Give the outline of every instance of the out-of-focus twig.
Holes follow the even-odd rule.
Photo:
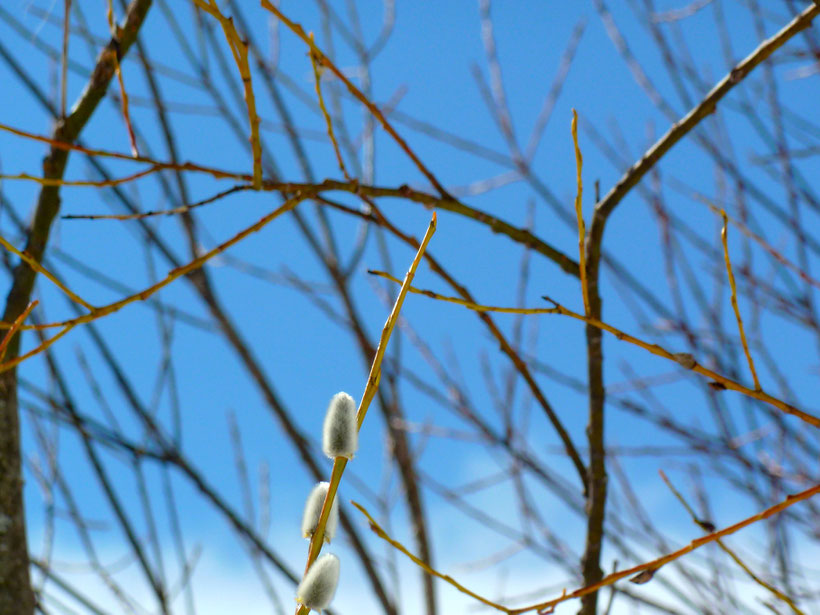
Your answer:
[[[783,593],[775,587],[765,581],[755,574],[742,559],[721,540],[716,538],[715,542],[730,558],[742,568],[752,580],[766,589],[788,605],[796,615],[806,615],[794,603],[793,599]],[[709,523],[699,518],[695,512],[679,491],[674,486],[668,478],[663,470],[659,470],[659,474],[665,483],[691,516],[694,523],[709,533],[714,532],[714,527]]]
[[[673,353],[656,344],[650,343],[622,331],[600,320],[584,316],[569,309],[547,297],[543,297],[555,306],[551,308],[505,308],[478,304],[455,297],[449,297],[427,290],[411,287],[409,292],[420,294],[439,300],[460,305],[478,312],[497,312],[521,314],[561,314],[589,324],[613,335],[620,340],[633,344],[657,356],[673,361],[685,368],[705,376],[725,388],[736,391],[755,399],[768,403],[786,413],[797,417],[815,427],[820,427],[820,418],[805,412],[786,402],[767,393],[747,387],[700,364],[690,355],[683,353]],[[398,283],[398,279],[385,272],[371,270],[370,273]]]
[[[725,211],[722,211],[723,224],[721,234],[725,262],[730,288],[730,299],[735,315],[741,341],[744,351],[754,381],[755,389],[760,392],[761,388],[754,362],[750,352],[740,311],[737,298],[737,291],[734,274],[732,268],[728,245],[728,218]]]

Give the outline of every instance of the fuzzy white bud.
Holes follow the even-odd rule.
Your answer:
[[[319,557],[310,567],[298,587],[296,601],[312,610],[320,611],[328,607],[335,593],[338,584],[340,567],[339,558],[332,554],[326,554]]]
[[[318,524],[324,501],[328,492],[329,486],[329,482],[319,482],[313,488],[307,499],[302,520],[302,531],[303,537],[308,538],[314,534]],[[339,515],[338,508],[338,498],[334,498],[326,524],[324,534],[324,541],[329,543],[335,534],[338,524]]]
[[[323,451],[329,458],[344,457],[352,459],[358,447],[358,435],[356,415],[356,404],[352,397],[346,393],[340,392],[333,397],[329,405],[323,425]]]

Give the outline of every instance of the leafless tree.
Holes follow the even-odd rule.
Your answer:
[[[478,19],[474,38],[484,53],[459,104],[483,105],[499,136],[496,147],[406,110],[403,88],[380,100],[378,58],[433,23],[401,24],[402,5],[347,2],[282,3],[203,0],[33,1],[0,4],[0,65],[4,100],[31,101],[51,132],[25,127],[12,107],[0,115],[2,241],[7,280],[0,381],[0,614],[205,613],[196,591],[199,557],[209,547],[193,520],[220,518],[258,576],[256,605],[284,614],[294,589],[324,543],[319,529],[305,554],[270,534],[270,525],[289,522],[282,504],[301,499],[314,481],[331,481],[326,510],[341,483],[340,541],[373,606],[390,615],[418,608],[435,615],[452,596],[509,614],[575,608],[580,613],[811,613],[820,611],[816,558],[820,544],[818,411],[809,400],[817,385],[817,261],[820,35],[818,2],[707,0],[680,2],[577,3],[570,29],[540,23],[540,36],[566,45],[555,67],[527,57],[535,77],[524,94],[505,80],[503,3],[418,8],[431,21],[444,7]],[[296,386],[285,361],[310,369],[325,362],[329,352],[361,379],[362,461],[324,460],[315,416],[300,404],[337,392],[311,372]],[[595,29],[634,79],[634,91],[613,94],[605,116],[583,109],[601,77],[579,58]],[[199,424],[189,399],[207,393],[214,370],[258,400],[258,409],[228,413],[227,425]],[[458,557],[430,500],[487,537],[480,559]],[[471,583],[487,571],[539,569],[551,572],[491,590]],[[271,328],[286,334],[308,317],[313,323],[304,344],[270,352]],[[245,441],[263,432],[282,443],[255,472]],[[444,454],[482,459],[486,474],[467,480],[439,461]],[[646,108],[646,135],[623,134],[618,105]],[[430,148],[446,151],[471,180],[460,185],[428,161]],[[514,99],[541,104],[524,139]],[[480,271],[490,253],[507,269],[500,284]],[[282,305],[256,306],[249,289],[274,289]],[[45,152],[41,169],[21,167],[15,150]],[[312,339],[331,333],[350,345],[328,351]],[[297,253],[261,251],[260,235],[268,245],[303,246]],[[155,351],[134,352],[126,346],[151,338]],[[447,340],[435,321],[460,320]],[[158,53],[151,44],[161,38],[179,54]],[[186,443],[213,441],[211,457]],[[31,212],[18,185],[36,190]],[[26,517],[38,519],[37,542],[27,532]],[[65,562],[67,540],[83,560]],[[232,478],[214,462],[232,458]],[[412,561],[420,593],[404,573]],[[396,64],[389,71],[400,83],[406,67]],[[559,117],[563,104],[580,110]]]

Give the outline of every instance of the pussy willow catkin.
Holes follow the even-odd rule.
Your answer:
[[[297,590],[297,602],[312,610],[320,611],[328,607],[335,593],[339,578],[340,565],[338,557],[332,554],[326,554],[319,557],[309,568]]]
[[[302,533],[303,537],[308,538],[314,534],[318,525],[323,504],[329,488],[329,482],[318,482],[311,491],[307,499],[302,520]],[[339,515],[338,508],[338,498],[334,498],[324,532],[324,540],[329,543],[335,534],[338,524]]]
[[[358,447],[358,434],[356,416],[356,404],[352,397],[346,393],[340,391],[331,400],[325,418],[323,428],[323,451],[329,458],[344,457],[352,459]]]

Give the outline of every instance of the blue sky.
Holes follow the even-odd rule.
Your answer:
[[[307,551],[297,532],[302,503],[313,484],[252,381],[188,284],[181,280],[161,291],[158,299],[207,323],[206,330],[178,320],[172,325],[174,388],[164,382],[156,396],[163,347],[157,311],[137,303],[96,323],[141,398],[170,430],[179,407],[183,450],[226,500],[243,509],[226,416],[235,413],[256,499],[261,468],[267,468],[271,498],[270,544],[299,571]],[[622,173],[596,148],[589,126],[611,140],[624,139],[630,165],[671,123],[647,98],[611,42],[591,2],[518,2],[493,5],[494,32],[516,139],[525,148],[574,27],[586,24],[574,61],[532,164],[533,171],[571,214],[576,171],[569,126],[572,108],[580,115],[587,221],[592,212],[594,180],[605,194]],[[319,297],[340,310],[325,272],[289,216],[276,221],[207,265],[216,291],[300,428],[317,439],[327,401],[339,390],[360,397],[368,370],[354,339],[286,278],[290,274],[319,285]],[[379,105],[401,94],[396,110],[508,157],[507,146],[479,94],[470,67],[488,75],[475,2],[397,3],[395,31],[371,67],[372,97]],[[160,77],[182,159],[244,173],[252,168],[246,133],[236,134],[218,114],[158,7],[153,7],[141,35],[151,58],[185,77]],[[425,495],[437,566],[476,588],[510,596],[545,587],[535,600],[576,584],[566,571],[524,552],[478,573],[467,565],[510,545],[428,490]],[[473,155],[414,130],[397,116],[394,125],[438,178],[468,204],[524,227],[531,212],[536,235],[577,259],[577,234],[522,180],[476,195],[475,183],[509,173],[512,166]],[[147,249],[134,221],[56,221],[48,261],[76,291],[96,305],[115,301],[126,292],[107,288],[70,267],[60,255],[67,254],[135,291],[165,275],[172,265]],[[179,475],[172,476],[188,543],[203,550],[194,578],[199,613],[219,613],[231,608],[254,614],[269,612],[243,548],[222,520]],[[475,316],[461,308],[410,295],[401,314],[455,374],[493,426],[500,426],[483,374],[485,360],[500,384],[510,367]],[[666,206],[695,230],[712,253],[688,250],[685,260],[708,294],[723,295],[720,315],[733,343],[737,342],[720,259],[719,220],[704,205],[673,190],[675,179],[717,199],[722,179],[704,150],[691,140],[674,147],[660,167]],[[522,247],[454,214],[439,212],[439,227],[429,249],[484,304],[513,305]],[[636,189],[619,207],[606,230],[605,247],[673,313],[675,301],[666,281],[658,220]],[[56,97],[58,66],[37,44],[59,48],[61,3],[13,0],[2,7],[29,31],[21,36],[5,17],[0,23],[0,40],[49,98]],[[311,69],[303,43],[280,27],[279,69],[302,93],[281,86],[317,179],[341,177],[315,103]],[[114,414],[135,441],[145,436],[86,331],[79,327],[54,347],[79,406],[92,417],[105,417],[77,357],[85,356]],[[759,315],[763,340],[788,380],[799,408],[816,413],[817,340],[800,326],[767,310]],[[647,511],[668,537],[683,543],[699,534],[656,474],[662,467],[687,490],[686,455],[676,458],[625,457],[620,461]],[[359,483],[377,491],[384,483],[397,502],[389,518],[397,538],[412,545],[398,481],[385,448],[383,420],[374,406],[363,428],[361,450],[343,483],[342,496],[372,504]],[[505,469],[510,461],[489,446],[413,435],[411,441],[426,446],[418,461],[420,470],[453,487]],[[58,460],[88,518],[109,523],[95,535],[107,562],[122,556],[124,544],[76,436],[61,431]],[[531,351],[539,361],[585,381],[584,327],[559,316],[525,318],[524,330],[539,332]],[[203,249],[212,248],[279,205],[272,195],[241,192],[195,212]],[[670,332],[663,315],[633,301],[605,270],[602,285],[605,321],[674,350],[686,350],[682,337]],[[748,102],[769,126],[769,110],[758,88],[743,85],[720,108],[720,124],[708,119],[700,129],[710,136],[727,131],[739,163],[773,151],[735,107]],[[612,2],[611,11],[636,57],[677,116],[687,111],[648,32],[627,3]],[[51,117],[3,62],[0,66],[0,122],[39,134],[50,133]],[[710,7],[681,22],[679,29],[708,88],[727,71]],[[653,390],[671,416],[710,433],[718,431],[699,379],[685,375]],[[571,483],[575,476],[547,422],[518,381],[514,413],[529,426],[527,441],[539,459]],[[168,158],[141,68],[130,54],[122,66],[142,152]],[[389,310],[382,293],[365,269],[385,267],[372,236],[351,281],[352,295],[374,342]],[[533,258],[523,304],[542,308],[545,293],[578,312],[583,309],[577,281],[543,258]],[[674,366],[606,336],[606,384],[677,372]],[[375,184],[433,190],[384,131],[376,131]],[[607,438],[612,445],[681,445],[681,441],[613,405],[608,411]],[[583,549],[583,523],[563,502],[528,478],[541,513],[575,555]],[[83,144],[127,153],[128,140],[117,103],[105,100],[82,135]],[[718,527],[755,513],[760,507],[703,464]],[[780,96],[794,113],[810,118],[816,110],[817,77],[793,78],[801,60],[776,65]],[[401,395],[408,422],[462,430],[468,427],[454,414],[402,380]],[[539,381],[573,437],[582,443],[586,419],[586,397],[539,375]],[[2,173],[39,173],[44,146],[0,132]],[[62,190],[62,214],[123,213],[110,191],[70,187]],[[731,29],[734,60],[749,53],[760,41],[744,3],[720,2]],[[107,465],[143,537],[148,532],[130,468],[118,455],[106,452]],[[340,613],[362,608],[356,588],[361,572],[344,537],[332,549],[342,555],[344,569],[337,604]],[[516,525],[519,515],[509,481],[470,497],[471,504]],[[403,231],[421,237],[431,213],[410,201],[382,199],[382,209]],[[303,181],[301,170],[282,130],[265,130],[264,146],[284,179]],[[791,260],[799,257],[787,223],[757,206],[753,225]],[[75,34],[70,41],[69,102],[79,96],[96,51]],[[33,182],[3,181],[3,203],[28,220],[39,189]],[[284,2],[280,8],[329,48],[316,3]],[[211,52],[207,70],[237,118],[245,119],[234,65],[228,82]],[[44,538],[43,494],[29,475],[25,499],[35,554]],[[145,210],[173,207],[151,177],[122,189]],[[148,222],[182,262],[189,246],[178,220],[162,216]],[[68,521],[58,518],[54,558],[63,564],[84,558]],[[58,290],[41,280],[36,289],[45,321],[73,315]],[[405,367],[439,387],[435,375],[404,331],[399,342]],[[359,230],[357,222],[337,212],[329,212],[336,243],[349,256]],[[384,18],[381,2],[357,2],[364,37],[373,42]],[[408,613],[419,612],[417,574],[400,560],[401,594]],[[273,20],[253,2],[241,3],[258,41],[270,40]],[[361,77],[355,55],[337,34],[332,41],[337,65],[358,84]],[[186,178],[192,202],[209,196],[231,184],[192,174]],[[105,17],[101,2],[78,1],[93,33],[105,39]],[[20,377],[45,390],[54,387],[40,358],[25,363]],[[786,200],[780,184],[749,163],[748,176],[777,203]],[[363,109],[345,95],[340,103],[353,141],[361,135]],[[408,246],[388,239],[393,275],[402,276],[414,253]],[[24,444],[30,465],[43,460],[31,420],[23,415]],[[261,118],[281,123],[258,75],[253,77]],[[764,25],[768,36],[790,19],[786,5],[770,3]],[[167,2],[194,44],[191,5],[181,0]],[[727,393],[723,409],[746,431],[746,403]],[[423,263],[416,284],[448,295],[452,292]],[[97,178],[86,159],[72,155],[67,178]],[[471,603],[441,586],[441,604],[466,613]],[[695,296],[682,298],[696,328],[707,328]],[[120,578],[140,596],[146,588],[130,563]],[[763,530],[750,530],[738,542],[751,553],[764,540]],[[782,395],[772,371],[759,362],[763,388]],[[161,496],[155,500],[163,541],[172,540]],[[761,277],[774,276],[762,250],[750,248]],[[112,598],[76,573],[72,579],[106,604]],[[809,180],[820,171],[816,158],[801,159],[798,170]],[[747,245],[733,229],[729,246],[738,264]],[[292,587],[274,574],[274,584],[290,610]],[[734,352],[738,380],[751,382],[742,354]],[[137,164],[105,162],[116,176],[136,171]],[[0,220],[4,237],[20,239],[6,213]],[[268,269],[275,279],[252,276],[241,262]],[[314,228],[318,221],[313,203],[299,206]],[[162,473],[146,463],[150,484],[159,489]],[[812,228],[818,212],[802,207],[804,228]],[[495,319],[509,335],[515,319],[500,315]],[[371,549],[387,559],[396,556],[372,539]],[[640,590],[667,598],[657,582]],[[755,312],[746,295],[740,304],[745,316]],[[681,2],[658,2],[658,10],[680,8]],[[694,102],[706,91],[687,83]],[[610,569],[616,552],[605,551],[604,568]],[[334,195],[340,202],[359,207],[350,195]],[[617,602],[613,613],[627,613],[628,601]],[[162,559],[175,571],[171,546]],[[721,345],[704,333],[705,349]]]

